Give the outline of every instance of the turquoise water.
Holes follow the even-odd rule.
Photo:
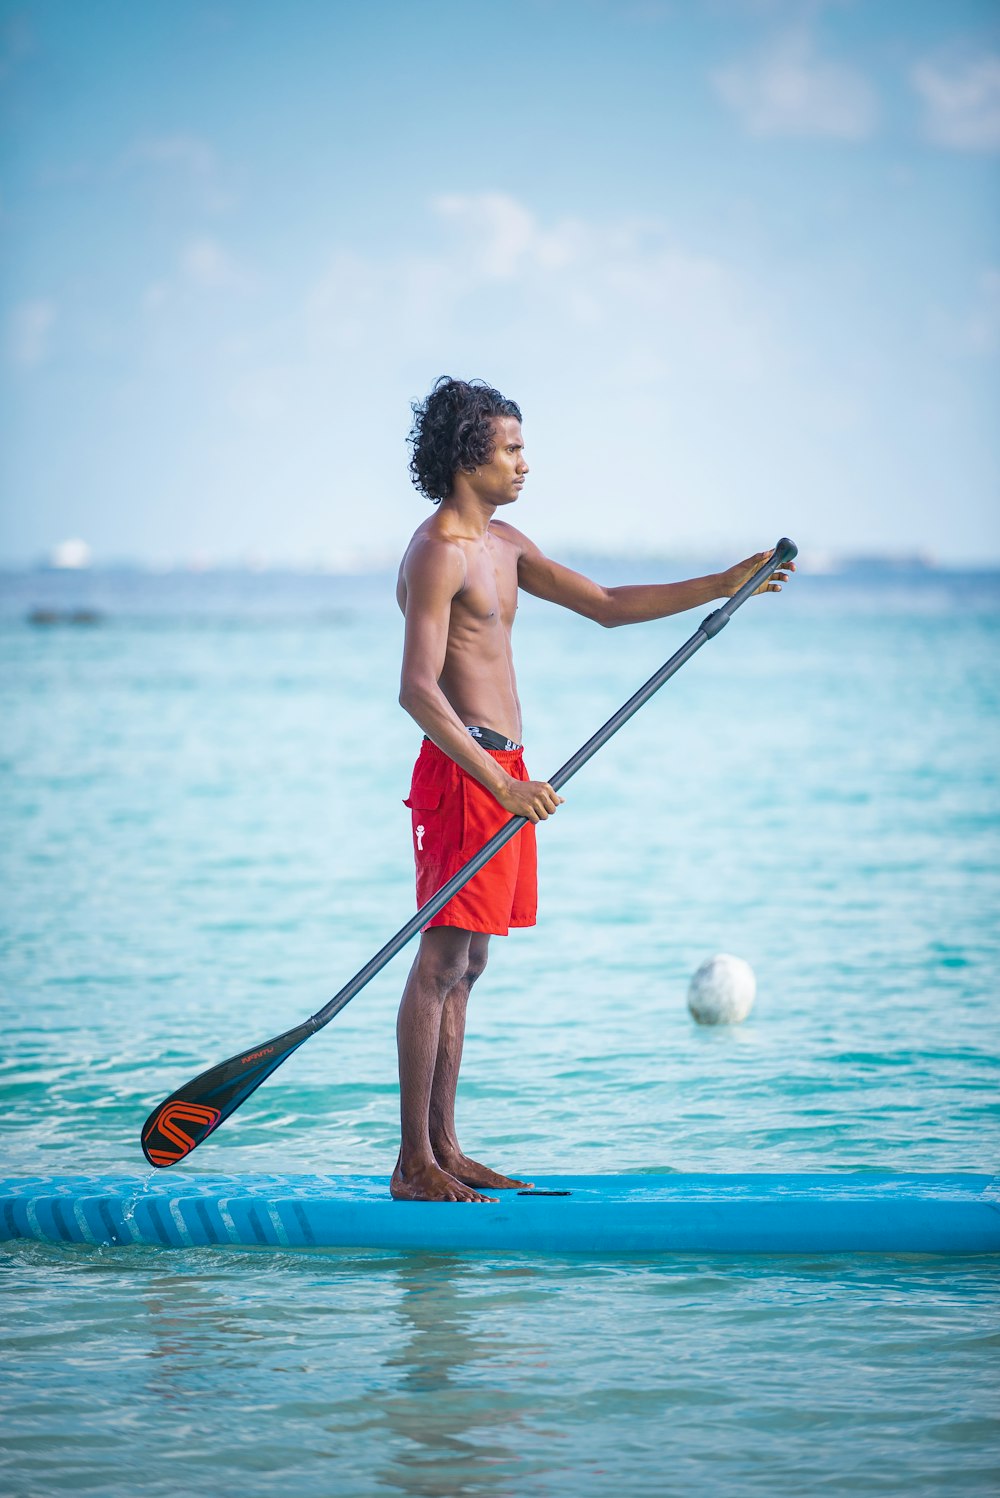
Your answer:
[[[495,944],[472,1008],[458,1115],[467,1148],[516,1172],[997,1168],[1000,580],[995,577],[875,576],[849,581],[802,576],[780,599],[753,600],[566,788],[567,804],[541,831],[541,926]],[[1000,1473],[1000,1442],[990,1382],[998,1335],[996,1265],[976,1260],[552,1261],[91,1251],[7,1245],[0,1482],[11,1493],[175,1491],[337,1493],[989,1492]],[[191,1074],[317,1009],[412,912],[406,789],[417,733],[395,704],[400,632],[389,579],[66,576],[4,578],[0,595],[0,839],[5,1174],[136,1170],[138,1129],[150,1106]],[[401,955],[192,1158],[183,1171],[390,1171],[395,1149],[394,1013],[409,954]],[[527,600],[516,628],[529,765],[550,775],[692,630],[699,615],[611,633]],[[731,1032],[696,1028],[684,1008],[689,973],[716,950],[748,958],[760,984],[752,1018]],[[96,606],[104,622],[71,627],[27,625],[28,610]]]

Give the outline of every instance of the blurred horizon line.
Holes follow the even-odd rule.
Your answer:
[[[126,574],[147,577],[217,575],[224,576],[341,577],[376,576],[396,571],[400,558],[399,550],[375,549],[336,552],[308,557],[270,557],[254,550],[241,556],[211,556],[201,553],[158,558],[130,557],[95,557],[83,541],[70,541],[52,549],[48,555],[29,558],[0,557],[0,576],[17,577],[43,574],[88,575]],[[839,551],[805,547],[797,558],[797,568],[812,575],[841,575],[852,571],[922,574],[1000,571],[1000,555],[974,558],[940,558],[923,549],[905,550]],[[681,548],[677,550],[585,547],[576,546],[550,548],[564,563],[577,566],[603,562],[621,565],[646,563],[717,570],[729,563],[734,548],[729,548],[724,559],[718,550]]]

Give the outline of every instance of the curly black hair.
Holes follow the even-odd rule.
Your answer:
[[[481,380],[465,381],[443,376],[437,380],[425,402],[412,402],[413,424],[407,439],[412,451],[409,467],[413,481],[418,490],[435,503],[451,494],[455,474],[460,468],[468,472],[491,460],[494,449],[492,418],[499,417],[522,419],[519,407]]]

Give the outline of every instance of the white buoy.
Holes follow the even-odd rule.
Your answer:
[[[699,1024],[735,1024],[745,1020],[752,1008],[756,992],[756,981],[752,968],[745,960],[726,954],[717,954],[701,964],[691,979],[687,998],[689,1010]]]

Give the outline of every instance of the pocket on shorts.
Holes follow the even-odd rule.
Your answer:
[[[418,869],[418,883],[421,869],[426,872],[444,868],[462,845],[464,817],[458,767],[451,762],[425,762],[421,757],[415,767],[409,796],[404,803],[411,811],[414,851]]]

